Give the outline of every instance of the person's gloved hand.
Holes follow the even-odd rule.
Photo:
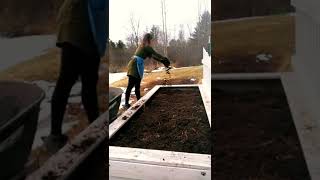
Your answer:
[[[169,67],[170,66],[170,62],[168,58],[163,58],[165,59],[161,62],[163,63],[165,67]]]

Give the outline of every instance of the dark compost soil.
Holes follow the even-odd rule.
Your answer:
[[[209,154],[211,153],[210,133],[210,127],[200,93],[198,88],[160,88],[150,99],[146,104],[145,108],[131,119],[110,141],[110,145],[115,146],[129,147],[151,149],[196,153]]]
[[[248,80],[246,81],[213,81],[213,156],[213,165],[212,177],[217,180],[240,180],[244,179],[265,180],[310,180],[310,178],[297,134],[284,91],[281,84],[280,80],[262,80],[256,81]]]

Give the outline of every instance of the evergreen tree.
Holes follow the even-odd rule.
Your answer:
[[[120,49],[125,49],[126,47],[124,43],[122,42],[124,41],[119,40],[116,45],[117,48]]]
[[[190,39],[191,43],[195,45],[197,48],[201,48],[203,47],[207,49],[210,35],[211,33],[211,14],[207,11],[206,11],[201,15],[200,20],[199,22],[198,22],[194,32],[192,34]]]

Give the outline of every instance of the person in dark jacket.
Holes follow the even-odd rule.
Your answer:
[[[61,59],[60,72],[52,98],[51,107],[51,131],[49,136],[43,138],[44,141],[48,148],[55,151],[62,147],[67,142],[68,137],[62,133],[62,127],[63,119],[70,92],[73,86],[79,78],[81,78],[82,88],[81,96],[83,105],[87,113],[88,119],[92,123],[99,115],[98,100],[97,95],[98,69],[99,71],[100,58],[104,56],[108,37],[108,20],[107,16],[108,4],[108,0],[65,0],[61,7],[57,18],[58,22],[57,47],[61,48]]]
[[[141,99],[140,90],[140,86],[142,77],[143,79],[144,67],[144,60],[148,58],[152,58],[164,64],[165,68],[170,66],[170,62],[167,57],[165,57],[157,53],[152,47],[154,43],[154,38],[153,40],[152,34],[148,33],[144,35],[142,42],[137,49],[134,54],[134,55],[128,64],[128,70],[127,74],[128,78],[128,85],[125,94],[125,103],[124,107],[129,108],[130,106],[129,102],[130,94],[132,90],[133,87],[135,87],[135,92],[137,100]]]

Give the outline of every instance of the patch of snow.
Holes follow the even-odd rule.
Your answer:
[[[37,81],[31,82],[41,88],[42,90],[46,92],[47,91],[49,86],[49,82],[42,80]]]
[[[75,104],[81,103],[82,99],[81,96],[73,96],[75,97],[71,97],[68,99],[68,103]]]
[[[41,104],[41,108],[39,113],[39,117],[38,121],[39,120],[38,122],[44,121],[48,119],[50,119],[51,109],[51,103],[50,103],[45,102]]]
[[[267,54],[263,53],[264,54],[258,54],[256,57],[256,62],[268,62],[274,57],[270,54]]]
[[[51,101],[52,96],[55,89],[55,87],[52,87],[48,89],[49,90],[45,92],[46,96],[46,99],[45,100],[49,102]]]
[[[125,104],[125,90],[122,92],[124,92],[121,97],[121,101],[119,109],[121,109]],[[133,101],[130,97],[129,102],[130,105]]]
[[[165,71],[166,68],[164,67],[160,67],[156,68],[157,69],[150,71],[153,72],[160,72]]]
[[[123,79],[127,77],[127,73],[126,72],[122,72],[120,73],[109,73],[109,84],[111,84],[115,82]]]
[[[32,147],[32,151],[33,150],[37,148],[42,146],[43,144],[42,138],[40,137],[47,136],[48,136],[50,131],[50,123],[50,122],[48,118],[47,122],[44,122],[38,125],[37,131],[35,135]],[[62,132],[65,133],[70,130],[73,126],[79,123],[79,121],[75,121],[67,122],[64,121],[62,128]],[[43,127],[38,127],[41,126]]]
[[[79,82],[75,84],[72,88],[70,94],[71,98],[73,96],[77,96],[81,95],[82,83]]]
[[[161,72],[166,70],[166,67],[162,67],[164,66],[160,67],[159,67],[154,70],[150,71],[153,72]],[[188,68],[186,67],[176,68],[176,67],[171,66],[171,69],[179,69]]]

